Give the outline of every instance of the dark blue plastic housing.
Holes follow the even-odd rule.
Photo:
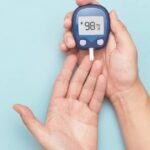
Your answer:
[[[72,30],[74,38],[76,42],[78,48],[84,50],[89,50],[89,48],[94,48],[95,50],[99,50],[105,47],[107,43],[110,31],[110,19],[108,11],[102,6],[101,5],[89,4],[91,5],[87,5],[79,7],[76,9],[73,15],[73,19]],[[98,16],[102,16],[104,19],[104,34],[102,35],[80,35],[79,32],[79,28],[78,21],[79,17],[85,17],[87,16],[94,16],[92,17]],[[103,40],[103,44],[100,45],[98,44],[97,43],[98,40]],[[82,40],[86,41],[86,43],[85,45],[81,45],[80,41]]]

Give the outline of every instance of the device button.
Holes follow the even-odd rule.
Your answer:
[[[97,39],[97,45],[102,46],[104,44],[104,40],[103,39],[99,39],[98,41]]]
[[[80,40],[80,44],[81,46],[85,46],[87,44],[86,40]]]

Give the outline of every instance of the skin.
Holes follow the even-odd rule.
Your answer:
[[[150,148],[150,105],[150,100],[149,96],[147,92],[143,86],[140,80],[138,72],[138,63],[137,50],[133,41],[129,33],[123,23],[119,20],[117,15],[115,11],[111,11],[110,13],[111,27],[111,31],[108,42],[107,46],[103,49],[97,52],[95,52],[95,56],[97,60],[104,60],[103,67],[103,74],[107,80],[106,95],[112,103],[115,109],[119,119],[125,141],[127,150],[131,150],[142,150],[140,149],[149,150]],[[72,22],[71,23],[72,17],[72,11],[66,15],[65,19],[64,24],[65,29],[64,38],[60,46],[62,51],[71,53],[75,51],[77,54],[79,59],[78,60],[79,64],[84,57],[87,53],[81,50],[77,49],[71,30]],[[83,5],[91,3],[98,3],[94,0],[76,0],[78,5]]]
[[[142,84],[138,75],[137,54],[137,50],[131,37],[126,28],[116,15],[115,11],[110,12],[111,26],[111,31],[108,43],[106,47],[100,51],[96,52],[95,56],[98,61],[96,66],[97,70],[93,69],[95,65],[89,64],[88,57],[84,58],[88,54],[77,49],[71,31],[72,11],[66,15],[64,24],[65,30],[64,39],[61,44],[61,48],[64,52],[71,53],[77,53],[80,66],[71,80],[71,74],[78,59],[73,56],[69,57],[66,61],[64,66],[67,66],[60,74],[56,82],[52,98],[47,117],[47,121],[43,126],[34,116],[32,112],[27,107],[20,105],[15,105],[14,108],[21,116],[25,124],[45,149],[51,149],[55,150],[64,149],[80,149],[91,150],[97,149],[98,133],[98,115],[104,94],[105,93],[112,103],[115,109],[119,119],[127,149],[130,150],[149,150],[150,148],[150,109],[150,105],[149,96]],[[88,75],[91,69],[94,75],[97,71],[96,82],[92,80],[88,87],[86,83],[91,79],[90,74],[84,83],[85,77],[80,74],[85,74],[85,69]],[[83,5],[91,3],[98,3],[94,0],[76,0],[78,5]],[[91,88],[91,84],[96,85],[96,89]]]
[[[85,57],[81,64],[76,70],[72,78],[72,73],[74,69],[77,62],[77,57],[74,55],[72,55],[67,58],[61,71],[55,83],[50,105],[48,110],[46,122],[43,124],[38,120],[36,118],[33,114],[31,110],[25,106],[18,104],[14,105],[14,109],[19,113],[24,123],[30,131],[35,137],[45,150],[96,150],[98,142],[98,114],[100,110],[103,99],[105,93],[106,85],[106,79],[102,73],[103,67],[103,62],[101,61],[90,62],[88,58],[89,57]]]

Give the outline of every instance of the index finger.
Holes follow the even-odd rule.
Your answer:
[[[82,5],[91,4],[98,4],[100,3],[96,0],[76,0],[77,5],[82,6]]]

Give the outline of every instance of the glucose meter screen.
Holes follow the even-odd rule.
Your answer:
[[[104,33],[104,17],[102,16],[82,16],[78,18],[79,31],[79,35],[103,35]]]

